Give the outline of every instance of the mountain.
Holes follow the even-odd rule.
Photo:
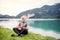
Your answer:
[[[42,19],[46,19],[50,18],[48,19],[52,18],[50,19],[54,18],[58,18],[59,20],[60,16],[60,3],[56,3],[56,4],[49,6],[51,5],[45,5],[40,8],[36,8],[31,10],[28,10],[18,14],[16,17],[17,18],[19,18],[24,15],[28,16],[30,18],[37,19],[44,18]],[[30,15],[35,14],[32,16]]]
[[[4,15],[0,14],[0,18],[15,18],[15,16]]]
[[[55,18],[56,19],[60,19],[60,3],[57,3],[53,5],[45,5],[40,8],[37,8],[29,10],[22,12],[15,16],[4,15],[0,14],[0,18],[22,18],[20,17],[24,15],[27,16],[31,19],[42,19],[40,18],[45,19],[50,19]]]

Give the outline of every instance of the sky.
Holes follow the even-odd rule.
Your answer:
[[[6,15],[15,16],[24,11],[36,8],[39,8],[45,5],[52,5],[56,3],[60,3],[60,0],[0,0],[0,14]]]

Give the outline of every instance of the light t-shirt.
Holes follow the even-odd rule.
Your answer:
[[[25,29],[27,26],[27,22],[23,22],[19,23],[19,25],[22,24],[22,28]],[[20,29],[20,28],[19,27],[19,29]]]

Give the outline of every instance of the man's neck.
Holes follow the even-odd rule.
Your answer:
[[[22,23],[26,23],[26,21],[22,21]]]

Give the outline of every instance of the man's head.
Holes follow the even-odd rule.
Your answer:
[[[26,16],[22,16],[21,18],[23,22],[26,22],[27,18]]]

